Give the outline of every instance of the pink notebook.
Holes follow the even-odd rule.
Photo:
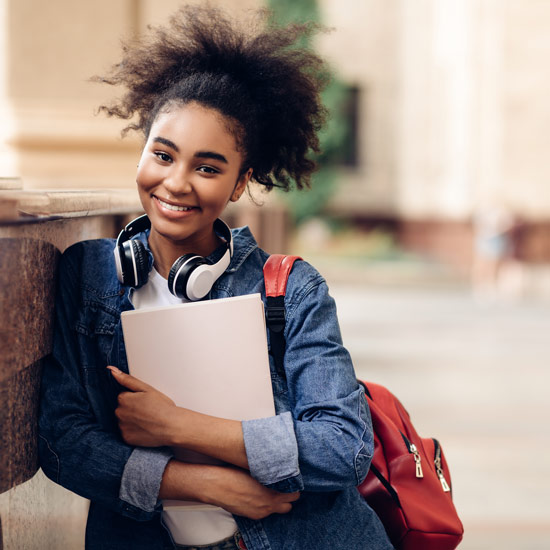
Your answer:
[[[121,317],[130,373],[156,388],[173,399],[177,405],[210,415],[236,420],[246,420],[271,416],[275,414],[269,367],[264,311],[264,307],[259,294],[123,312]]]

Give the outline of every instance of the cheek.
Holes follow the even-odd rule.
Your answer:
[[[155,172],[154,167],[150,167],[150,163],[143,163],[138,166],[136,177],[136,182],[138,186],[138,189],[140,192],[153,186],[157,178]]]
[[[233,191],[233,186],[224,185],[222,186],[211,186],[206,190],[204,192],[202,198],[204,202],[214,206],[219,209],[223,209],[229,201],[230,198]]]

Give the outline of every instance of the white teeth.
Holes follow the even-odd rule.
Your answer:
[[[192,209],[192,207],[188,207],[178,206],[172,205],[165,202],[160,199],[157,199],[162,206],[167,209],[174,211],[188,211]]]

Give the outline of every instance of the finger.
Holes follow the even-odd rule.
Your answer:
[[[275,513],[280,514],[284,514],[289,513],[292,509],[292,504],[290,503],[281,503],[278,507]]]
[[[113,366],[107,366],[119,384],[135,392],[140,391],[144,391],[153,390],[154,388],[137,378],[131,375],[124,373],[117,368]]]
[[[128,400],[135,396],[135,393],[131,391],[122,391],[118,394],[117,398],[118,404],[121,406],[128,404]]]

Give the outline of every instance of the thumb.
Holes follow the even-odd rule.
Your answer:
[[[129,374],[124,373],[116,367],[112,366],[107,366],[118,383],[128,389],[135,392],[153,390],[152,387],[141,380]]]

